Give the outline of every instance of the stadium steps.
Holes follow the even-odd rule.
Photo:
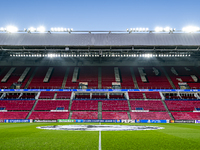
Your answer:
[[[53,99],[56,99],[57,95],[57,93],[55,93]]]
[[[176,88],[174,84],[169,76],[164,68],[165,67],[161,67],[163,71],[169,82],[173,89],[177,89]]]
[[[165,100],[161,100],[165,108],[172,120],[174,120],[174,118],[170,111],[169,110],[165,102]]]
[[[28,119],[34,110],[39,100],[40,99],[36,99],[34,104],[31,110],[27,116],[26,119]]]
[[[139,89],[138,85],[134,72],[133,67],[130,67],[130,69],[132,77],[134,83],[135,89]]]
[[[68,110],[70,113],[69,114],[69,118],[67,119],[71,119],[72,113],[71,109],[72,103],[72,97],[71,95],[69,106]],[[73,92],[72,93],[73,95]]]
[[[64,78],[63,80],[61,89],[64,89],[65,87],[68,76],[70,67],[67,67]]]
[[[98,119],[102,119],[102,102],[98,102]]]
[[[130,112],[127,112],[128,117],[131,121],[131,117]]]
[[[69,114],[68,120],[69,119],[71,119],[72,115],[72,110]]]
[[[102,89],[102,80],[101,73],[102,75],[101,71],[102,73],[101,68],[102,67],[98,67],[98,89]]]
[[[128,118],[131,119],[131,114],[130,116],[131,108],[131,107],[129,99],[127,99],[129,110],[127,113],[128,114]]]
[[[38,68],[37,66],[29,79],[26,84],[24,88],[25,89],[26,89],[30,86],[29,85],[31,82],[38,69]]]

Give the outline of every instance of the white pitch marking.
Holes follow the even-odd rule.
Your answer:
[[[99,150],[101,150],[101,131],[99,131]]]
[[[101,150],[101,131],[99,131],[99,150]],[[100,125],[102,124],[100,123],[99,123]]]

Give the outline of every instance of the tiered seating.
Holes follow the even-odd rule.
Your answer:
[[[106,99],[108,97],[105,95],[92,95],[92,99]]]
[[[27,110],[31,110],[35,102],[35,100],[0,100],[0,107],[5,107],[5,110],[15,110],[20,111]]]
[[[93,112],[79,111],[74,111],[72,114],[71,120],[72,119],[98,119],[98,112]]]
[[[171,119],[168,113],[166,112],[130,112],[131,118],[132,119],[139,119],[150,120],[148,119],[153,120],[169,120]]]
[[[198,98],[193,95],[195,94],[180,94],[180,95],[182,99],[191,100],[196,100]]]
[[[173,116],[176,120],[200,120],[200,113],[196,112],[171,112]]]
[[[127,119],[128,120],[129,119],[127,113],[128,112],[102,112],[102,119]]]
[[[138,69],[138,67],[134,67],[134,71],[137,82],[140,89],[170,89],[172,88],[169,82],[164,73],[160,67],[154,67],[160,72],[158,73],[160,74],[156,75],[153,69],[153,67],[142,67],[144,68],[144,72],[146,73],[147,82],[142,82]]]
[[[119,67],[121,75],[121,80],[122,78],[121,84],[121,88],[124,89],[134,89],[135,88],[132,77],[130,69],[130,67]]]
[[[171,100],[167,100],[165,101],[167,106],[170,111],[192,111],[196,109],[194,108],[200,108],[200,101],[184,101],[178,100],[180,101]]]
[[[166,110],[163,105],[163,103],[159,100],[146,100],[148,101],[144,100],[131,100],[130,102],[131,108],[132,110],[136,110],[136,108],[143,108],[144,110],[157,111],[166,111]]]
[[[69,100],[39,100],[35,108],[35,110],[56,110],[57,107],[64,107],[64,110],[68,110],[69,106]]]
[[[196,75],[194,76],[198,77],[198,73],[196,73],[196,71],[191,67],[186,67],[190,70],[187,71],[184,67],[180,66],[176,67],[173,67],[175,70],[176,71],[178,75],[177,75],[173,73],[172,73],[171,69],[172,67],[166,67],[165,68],[172,81],[177,89],[181,89],[180,88],[178,84],[180,82],[187,82],[190,87],[192,88],[196,88],[200,87],[200,83],[194,81],[192,77],[190,76],[192,75]],[[179,81],[178,78],[182,80],[183,81]]]
[[[44,89],[57,89],[61,88],[64,77],[66,71],[66,67],[60,67],[56,66],[58,67],[54,67],[54,70],[51,77],[47,83],[43,82],[44,79],[47,72],[49,68],[50,67],[39,67],[36,73],[29,86],[29,88]]]
[[[76,99],[90,99],[90,95],[88,94],[86,95],[76,95]]]
[[[102,89],[111,89],[112,87],[112,82],[116,82],[115,79],[114,71],[114,67],[102,67]]]
[[[21,87],[19,88],[24,89],[25,86],[29,79],[33,73],[35,69],[35,67],[31,67],[31,69],[26,77],[21,85]]]
[[[166,99],[181,99],[181,97],[176,94],[170,93],[166,93],[165,96]]]
[[[88,66],[90,67],[79,67],[80,71],[79,69],[80,74],[79,72],[79,77],[78,82],[88,82],[88,88],[91,89],[98,89],[98,67],[94,67]]]
[[[41,92],[39,98],[40,99],[53,99],[55,94],[55,92]]]
[[[56,100],[57,99],[70,99],[71,97],[72,92],[57,92]]]
[[[29,118],[30,119],[48,119],[46,120],[50,119],[48,120],[55,119],[68,119],[69,117],[69,112],[32,112],[32,113]]]
[[[78,89],[79,85],[79,82],[72,82],[73,72],[75,67],[70,67],[69,72],[66,83],[65,88],[74,89]]]
[[[18,99],[20,95],[20,93],[7,93],[5,97],[3,98],[6,99]]]
[[[0,119],[25,119],[29,112],[0,112]]]
[[[128,112],[129,109],[127,100],[102,100],[102,110],[107,111],[105,110],[109,110],[122,111],[120,110],[125,111],[127,110]]]
[[[7,67],[1,75],[0,78],[0,88],[4,89],[5,88],[10,88],[13,83],[17,83],[18,81],[18,80],[25,69],[27,67],[16,67],[15,71],[12,73],[7,81],[8,82],[1,82],[1,81],[8,72],[12,67]]]
[[[160,93],[158,92],[145,92],[146,98],[149,99],[161,99]]]
[[[77,110],[96,110],[97,112],[98,108],[98,101],[96,100],[73,100],[71,108],[72,111]]]
[[[143,93],[141,92],[128,92],[129,96],[129,99],[144,99]]]
[[[23,93],[23,95],[19,98],[22,99],[35,99],[36,94],[34,93]]]
[[[111,95],[110,93],[110,97],[109,95],[110,99],[125,99],[124,96],[125,95]]]

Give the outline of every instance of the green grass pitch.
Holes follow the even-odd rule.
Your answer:
[[[55,125],[62,125],[73,124],[78,125],[78,123],[0,123],[0,150],[14,150],[18,149],[23,150],[46,150],[44,149],[51,150],[63,150],[98,150],[99,146],[99,131],[65,131],[49,130],[37,129],[36,127],[40,126]],[[155,149],[162,150],[168,149],[171,150],[189,150],[187,149],[196,150],[200,150],[200,124],[150,124],[144,124],[140,123],[134,124],[123,124],[121,123],[117,125],[135,125],[158,126],[166,128],[159,130],[137,131],[101,131],[101,142],[102,150],[157,150]],[[112,125],[114,123],[109,123]]]

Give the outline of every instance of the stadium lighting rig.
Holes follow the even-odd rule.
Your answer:
[[[13,26],[9,26],[5,28],[4,27],[0,27],[0,32],[5,32],[12,33],[16,32],[33,33],[59,33],[70,33],[74,32],[85,33],[85,32],[90,33],[100,33],[98,32],[112,33],[116,32],[118,33],[122,32],[120,33],[153,33],[151,32],[160,33],[171,33],[175,32],[180,33],[191,33],[200,32],[200,27],[192,26],[188,26],[181,29],[183,30],[176,30],[176,28],[166,27],[157,27],[153,30],[151,30],[148,28],[141,27],[133,28],[128,29],[128,28],[124,31],[89,31],[74,31],[73,28],[72,28],[54,27],[49,30],[47,30],[44,26],[36,27],[38,28],[33,27],[27,28],[29,29],[25,28],[24,30],[19,30],[17,27]]]
[[[200,28],[198,27],[192,26],[188,26],[186,27],[185,27],[181,30],[184,32],[199,32],[200,30]]]
[[[189,52],[165,52],[153,53],[135,52],[127,53],[111,52],[104,52],[101,54],[93,52],[80,52],[82,53],[74,52],[56,52],[54,53],[50,52],[44,53],[40,53],[32,52],[34,53],[28,52],[12,52],[11,54],[10,52],[10,57],[40,57],[49,58],[72,57],[106,57],[125,58],[130,57],[128,58],[135,57],[147,58],[164,57],[190,57],[191,55],[191,53]]]

